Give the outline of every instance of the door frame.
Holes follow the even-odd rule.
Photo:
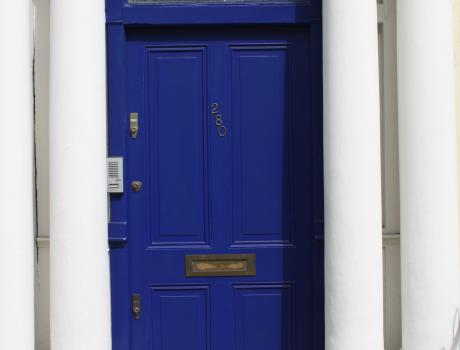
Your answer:
[[[315,207],[315,261],[313,281],[316,285],[314,299],[315,313],[322,315],[315,324],[314,334],[324,334],[324,270],[323,257],[324,253],[323,194],[322,107],[322,37],[321,0],[305,0],[305,5],[280,4],[268,5],[254,4],[238,5],[232,4],[170,5],[137,5],[127,4],[127,0],[106,0],[107,46],[108,128],[108,155],[125,157],[124,166],[127,170],[127,142],[129,135],[129,113],[125,106],[125,61],[126,29],[132,26],[199,25],[251,25],[266,24],[289,25],[305,25],[309,27],[310,38],[312,73],[310,81],[313,105],[311,109],[314,116],[315,154],[312,164],[315,168],[315,191],[314,195]],[[131,348],[131,297],[129,267],[128,199],[126,194],[129,188],[125,175],[125,194],[110,194],[109,234],[112,316],[112,350],[126,350]],[[320,336],[316,340],[315,349],[323,349],[324,337]]]

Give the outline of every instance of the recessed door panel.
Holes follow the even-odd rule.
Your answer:
[[[289,54],[286,44],[277,45],[267,44],[263,45],[232,46],[232,82],[233,130],[234,184],[235,242],[287,242],[289,238],[289,217],[290,193],[289,162],[290,144],[289,79]]]
[[[208,350],[210,345],[209,330],[210,323],[209,314],[209,299],[207,287],[193,286],[188,286],[155,286],[151,287],[151,309],[149,315],[151,319],[152,348],[164,350],[183,350],[184,348],[192,350]]]
[[[235,315],[237,327],[237,350],[263,349],[268,350],[292,350],[294,342],[295,322],[294,312],[293,285],[235,285]]]
[[[166,245],[198,243],[204,243],[206,239],[207,214],[207,135],[206,100],[207,88],[206,65],[206,48],[181,46],[157,47],[153,46],[144,48],[148,59],[146,70],[147,117],[145,123],[149,125],[146,130],[148,143],[147,162],[149,166],[149,182],[151,193],[149,200],[151,245]]]

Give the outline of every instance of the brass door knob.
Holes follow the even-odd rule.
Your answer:
[[[132,189],[136,192],[139,192],[141,190],[142,186],[142,182],[140,181],[132,181],[131,184]]]

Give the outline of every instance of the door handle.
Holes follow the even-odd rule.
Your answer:
[[[143,185],[141,181],[132,181],[131,184],[132,189],[136,192],[139,192],[141,190],[142,186]]]
[[[141,316],[141,295],[139,294],[133,294],[132,297],[132,310],[133,316],[135,320],[139,320]]]
[[[139,129],[139,125],[138,118],[139,117],[137,112],[131,112],[129,117],[130,119],[130,128],[131,136],[133,139],[137,138],[138,133]]]

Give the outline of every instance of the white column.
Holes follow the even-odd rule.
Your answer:
[[[32,9],[30,0],[0,0],[0,286],[0,349],[34,350],[34,207],[33,129],[32,44]]]
[[[324,0],[323,5],[323,31],[324,115],[325,240],[325,290],[326,350],[383,350],[382,241],[379,94],[377,19],[376,0]]]
[[[456,127],[454,103],[454,93],[452,1],[405,0],[397,2],[398,70],[401,207],[402,318],[403,350],[454,349],[453,340],[458,329],[460,298],[459,281],[460,277],[459,260],[456,140]]]
[[[105,17],[103,0],[51,0],[50,76],[50,222],[51,238],[50,254],[51,284],[51,346],[53,350],[111,350],[110,291],[107,222],[106,167],[106,102]]]

